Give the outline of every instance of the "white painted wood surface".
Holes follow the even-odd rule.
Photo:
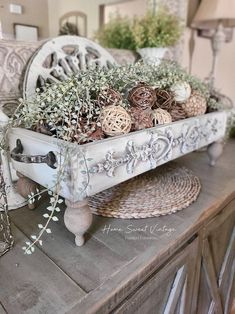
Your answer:
[[[226,113],[222,112],[217,112],[205,115],[147,129],[82,145],[69,143],[35,132],[20,128],[12,129],[9,135],[9,141],[11,151],[16,145],[16,140],[20,139],[24,148],[23,154],[30,155],[46,155],[49,151],[53,151],[57,156],[61,155],[67,146],[71,151],[69,165],[68,165],[70,176],[66,183],[62,185],[61,195],[70,201],[76,202],[84,199],[101,191],[109,188],[167,162],[212,143],[222,138],[225,134],[226,118]],[[44,186],[52,187],[54,183],[53,177],[57,173],[57,169],[53,169],[44,164],[29,164],[13,161],[13,165],[16,170],[40,184]]]
[[[67,176],[61,184],[61,188],[60,195],[66,198],[68,204],[64,219],[67,227],[75,236],[75,243],[79,246],[83,245],[84,241],[84,234],[89,228],[92,222],[92,216],[89,208],[87,204],[83,204],[86,198],[120,183],[165,163],[219,140],[224,136],[225,132],[227,116],[225,112],[216,112],[197,117],[179,121],[170,124],[162,125],[152,128],[83,145],[79,145],[63,141],[38,133],[28,130],[16,128],[11,130],[9,137],[10,149],[13,150],[16,145],[16,141],[20,139],[24,149],[23,154],[28,155],[45,155],[51,151],[63,162],[65,152],[69,151],[67,170]],[[13,161],[13,165],[18,172],[42,185],[53,189],[55,185],[55,177],[58,169],[53,169],[46,164],[24,163]]]

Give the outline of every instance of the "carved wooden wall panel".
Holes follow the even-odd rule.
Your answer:
[[[0,40],[0,108],[4,106],[7,114],[11,112],[17,105],[17,99],[21,96],[20,89],[20,82],[25,65],[32,54],[37,48],[40,42],[37,43],[19,42],[11,40]]]

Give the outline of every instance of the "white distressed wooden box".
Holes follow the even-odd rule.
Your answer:
[[[69,143],[41,134],[29,130],[17,128],[12,129],[9,135],[9,142],[11,151],[15,148],[17,139],[20,139],[23,147],[22,155],[46,155],[50,150],[58,159],[67,145],[71,150],[68,167],[68,177],[62,185],[61,194],[66,200],[67,208],[65,214],[65,223],[68,229],[76,235],[76,245],[82,245],[84,241],[83,235],[90,225],[92,215],[87,204],[86,199],[88,197],[156,167],[214,142],[224,137],[225,133],[227,116],[225,112],[215,112],[200,116],[179,121],[170,124],[160,125],[156,127],[135,132],[126,135],[109,138],[91,143],[80,145],[73,143]],[[30,178],[43,186],[53,187],[57,169],[53,169],[46,164],[28,163],[24,163],[13,160],[13,165],[15,169],[25,176]]]

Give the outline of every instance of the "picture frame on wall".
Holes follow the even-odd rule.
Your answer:
[[[24,24],[14,23],[14,29],[15,39],[19,41],[30,41],[35,42],[33,41],[38,41],[38,35],[39,31],[38,26]]]

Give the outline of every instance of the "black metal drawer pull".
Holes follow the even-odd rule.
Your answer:
[[[16,142],[16,147],[12,150],[11,154],[11,158],[16,161],[18,162],[27,163],[45,163],[50,167],[54,169],[58,168],[55,165],[57,161],[55,154],[51,151],[49,152],[45,155],[26,155],[22,154],[23,152],[23,146],[20,139],[17,139]]]

